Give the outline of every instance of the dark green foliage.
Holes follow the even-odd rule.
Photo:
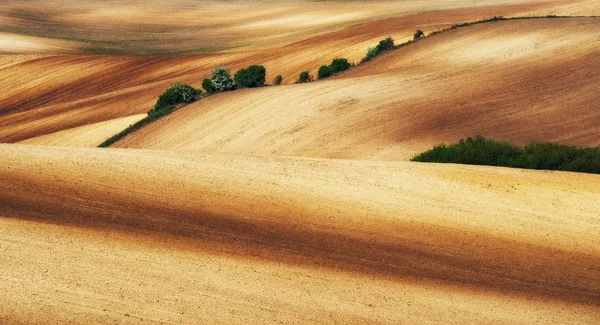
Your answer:
[[[211,79],[207,79],[209,78],[205,79],[204,79],[202,83],[202,88],[208,93],[213,93],[215,90],[214,84],[212,83]]]
[[[335,58],[329,66],[324,65],[319,68],[318,73],[318,79],[324,79],[330,76],[348,69],[353,66],[355,66],[349,63],[347,59],[341,58]]]
[[[238,88],[252,88],[264,86],[265,82],[266,73],[266,69],[261,65],[253,65],[245,69],[241,69],[235,74],[234,79],[236,84]]]
[[[381,40],[377,46],[373,48],[368,48],[366,56],[361,60],[361,63],[364,62],[368,61],[374,58],[380,54],[384,52],[389,51],[395,48],[394,42],[393,38],[389,37],[385,39]]]
[[[419,30],[416,31],[414,35],[414,39],[417,40],[415,39],[419,39],[424,36],[424,32],[423,31],[419,29]]]
[[[379,54],[379,51],[377,47],[373,47],[375,48],[368,48],[366,56],[362,58],[359,64],[369,61],[374,58]]]
[[[107,147],[124,137],[130,133],[137,130],[146,125],[170,113],[180,104],[190,103],[197,99],[201,95],[201,91],[186,84],[172,84],[167,90],[160,95],[155,107],[148,111],[148,115],[141,120],[131,125],[124,130],[104,141],[97,147]]]
[[[450,146],[442,145],[437,146],[430,150],[422,153],[413,158],[412,161],[427,162],[452,163],[498,166],[532,169],[570,171],[600,174],[600,147],[594,148],[581,148],[551,143],[533,143],[524,147],[520,147],[504,142],[499,142],[487,139],[481,136],[477,136],[473,138],[468,138]]]
[[[329,66],[329,70],[332,75],[348,69],[351,67],[351,66],[347,59],[341,58],[335,58]]]
[[[186,103],[190,103],[194,101],[202,92],[186,84],[175,83],[170,86],[167,90],[160,95],[158,100],[153,109],[151,109],[147,114],[160,114],[165,111],[169,111],[173,109],[177,104]]]
[[[383,52],[394,49],[395,45],[394,46],[394,41],[391,37],[387,37],[386,39],[380,41],[377,47],[378,52]]]
[[[281,75],[277,75],[274,79],[273,81],[273,85],[280,85],[282,81],[282,77]]]
[[[318,71],[318,79],[323,79],[328,77],[331,76],[331,71],[329,67],[329,66],[324,65],[320,67]]]
[[[304,83],[312,81],[312,76],[310,75],[308,71],[304,71],[300,73],[298,83]]]

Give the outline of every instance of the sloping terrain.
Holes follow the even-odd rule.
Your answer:
[[[47,145],[51,145],[77,147],[96,147],[100,144],[102,140],[110,137],[120,132],[132,124],[146,117],[146,114],[139,114],[130,116],[73,128],[37,137],[27,139],[20,142],[24,144]]]
[[[61,148],[2,144],[0,159],[0,214],[14,218],[1,218],[3,301],[14,302],[3,306],[0,315],[8,320],[96,322],[120,319],[133,323],[140,322],[219,320],[223,322],[261,323],[275,321],[314,323],[341,321],[455,323],[530,323],[534,318],[543,323],[593,323],[600,318],[600,280],[598,276],[600,261],[599,176],[593,175],[450,165],[285,158],[268,158],[131,150]],[[51,224],[23,221],[31,218]]]
[[[305,25],[303,38],[295,39],[284,30],[268,31],[274,35],[281,35],[285,41],[255,49],[181,56],[156,56],[150,57],[110,55],[103,56],[61,55],[26,61],[0,69],[0,89],[4,95],[0,97],[0,142],[15,142],[67,129],[147,112],[153,105],[160,93],[173,82],[186,82],[198,87],[216,65],[223,64],[233,72],[242,67],[254,64],[263,64],[267,69],[267,82],[277,75],[282,75],[284,84],[294,83],[301,71],[307,70],[315,74],[320,65],[329,63],[334,57],[344,57],[357,63],[364,55],[367,48],[375,45],[380,39],[390,35],[401,41],[410,38],[417,28],[430,32],[455,24],[499,15],[510,16],[530,15],[539,12],[552,12],[552,8],[563,4],[563,1],[543,2],[534,1],[517,3],[491,4],[481,3],[475,7],[418,13],[413,12],[431,10],[426,3],[418,2],[425,7],[408,11],[406,15],[371,21],[331,32],[335,23],[314,38]],[[89,30],[75,23],[69,30]],[[168,44],[181,44],[172,40],[173,35],[169,34]],[[261,19],[271,22],[276,13]],[[327,13],[327,6],[320,9],[322,13]],[[236,33],[243,35],[243,30],[236,29]],[[9,56],[0,61],[11,61]],[[116,38],[110,31],[103,31]],[[582,8],[586,8],[587,2],[583,2]],[[245,11],[239,11],[242,18]],[[592,8],[589,14],[596,12]],[[25,15],[30,18],[38,16]]]
[[[597,86],[600,76],[600,18],[513,20],[482,24],[437,34],[324,81],[291,85],[300,71],[316,69],[338,55],[357,62],[367,49],[389,34],[400,41],[409,39],[418,27],[428,33],[458,23],[496,16],[600,14],[597,1],[398,1],[382,2],[232,1],[203,2],[205,8],[189,1],[107,1],[38,1],[7,0],[0,9],[0,35],[10,35],[21,48],[18,54],[0,55],[0,142],[21,142],[0,145],[0,324],[198,324],[340,324],[596,324],[600,323],[600,175],[406,162],[407,158],[432,145],[478,134],[521,144],[540,140],[585,145],[600,145]],[[89,148],[141,118],[171,82],[185,82],[197,87],[218,63],[232,70],[251,64],[265,64],[270,78],[282,73],[286,85],[216,94],[180,109],[113,144],[116,148]],[[181,56],[113,55],[150,52],[216,52]],[[108,53],[112,55],[82,55],[69,53]],[[247,41],[270,35],[251,45]],[[227,7],[230,15],[216,15]]]
[[[302,40],[338,29],[369,21],[415,13],[462,8],[487,7],[500,4],[525,8],[548,8],[572,2],[563,0],[547,2],[537,0],[519,1],[481,0],[475,3],[458,0],[422,1],[415,0],[393,1],[310,1],[302,0],[216,1],[212,0],[199,2],[186,0],[168,1],[155,0],[103,1],[100,7],[96,1],[86,0],[5,0],[0,11],[0,32],[12,33],[24,37],[37,37],[39,43],[65,41],[75,45],[68,48],[54,48],[54,53],[70,53],[74,50],[81,54],[111,54],[152,55],[208,53],[226,50],[240,50],[272,48]],[[0,47],[0,53],[13,50]]]
[[[308,84],[241,91],[217,95],[188,106],[116,143],[115,147],[196,150],[263,155],[271,154],[334,158],[386,159],[390,160],[405,159],[428,147],[441,142],[452,142],[464,137],[480,134],[491,138],[523,144],[533,141],[550,141],[578,145],[600,146],[600,113],[596,86],[600,78],[600,45],[600,19],[593,18],[516,20],[482,24],[435,35],[410,46],[390,53],[329,80]]]

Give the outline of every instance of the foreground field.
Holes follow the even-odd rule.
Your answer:
[[[545,322],[592,323],[599,318],[600,286],[597,266],[600,260],[599,180],[597,175],[528,171],[467,166],[442,166],[425,164],[282,158],[264,158],[132,150],[63,148],[0,145],[1,214],[14,218],[2,218],[4,301],[15,302],[2,310],[6,319],[50,322],[125,320],[129,322],[211,320],[260,323],[266,321],[306,322],[365,321],[394,322],[409,319],[413,322],[494,322],[529,323],[533,318]],[[46,311],[28,315],[33,308]],[[27,219],[50,222],[44,225]]]

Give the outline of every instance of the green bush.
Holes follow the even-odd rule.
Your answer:
[[[302,71],[299,76],[299,81],[298,79],[297,83],[306,83],[312,81],[312,77],[309,73],[308,71]]]
[[[328,77],[331,76],[331,71],[329,66],[324,65],[320,67],[318,71],[318,79],[323,79]]]
[[[148,111],[148,115],[144,118],[104,141],[97,147],[107,147],[129,134],[154,121],[170,113],[180,104],[193,102],[203,92],[186,84],[174,83],[167,90],[160,95],[154,108]]]
[[[381,40],[377,46],[373,48],[368,48],[366,55],[361,61],[361,63],[368,61],[374,58],[380,54],[387,51],[394,49],[395,47],[393,38],[389,37],[388,38]]]
[[[283,79],[281,75],[277,75],[273,80],[273,85],[280,85],[282,81],[282,79]]]
[[[424,36],[424,32],[423,31],[419,29],[419,30],[416,31],[414,35],[414,39],[417,40],[415,39],[419,39]]]
[[[202,88],[208,93],[213,93],[215,90],[214,84],[212,83],[211,79],[207,79],[209,78],[205,79],[204,79],[202,83]]]
[[[202,92],[186,84],[175,83],[170,86],[167,90],[160,95],[153,109],[151,109],[147,114],[161,114],[168,111],[172,110],[177,104],[184,103],[189,103],[194,101]]]
[[[389,37],[388,37],[385,39],[380,41],[378,45],[377,46],[378,52],[383,52],[394,49],[394,42],[393,38]]]
[[[600,174],[600,147],[594,148],[581,148],[551,143],[532,143],[524,147],[520,147],[504,142],[489,140],[481,136],[471,137],[449,146],[443,145],[436,146],[432,149],[422,153],[413,158],[412,161],[427,162],[452,163],[479,165],[501,166],[530,169],[553,170],[570,171]]]
[[[378,47],[373,47],[375,48],[368,48],[366,56],[364,60],[365,61],[371,60],[372,59],[378,55],[379,53]]]
[[[264,86],[265,82],[266,73],[266,69],[261,65],[253,65],[245,69],[241,69],[235,74],[234,79],[237,87],[242,88],[252,88]]]
[[[352,66],[348,63],[347,59],[341,58],[337,58],[335,59],[334,59],[329,67],[331,74],[332,75],[348,69]]]
[[[211,79],[215,92],[220,92],[233,90],[235,89],[235,85],[229,73],[222,65],[212,70],[212,77]]]

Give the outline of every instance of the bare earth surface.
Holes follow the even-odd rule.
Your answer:
[[[522,144],[532,141],[550,141],[579,145],[600,145],[598,83],[600,79],[600,18],[514,20],[477,25],[432,36],[324,81],[292,86],[301,70],[311,71],[339,56],[358,62],[368,48],[390,34],[398,41],[409,40],[417,27],[429,33],[454,24],[497,16],[557,15],[600,16],[598,1],[293,1],[106,1],[6,1],[0,7],[0,143],[0,203],[0,324],[278,324],[599,324],[600,316],[600,175],[406,162],[413,155],[433,145],[477,134]],[[218,94],[187,106],[103,149],[91,148],[142,118],[170,82],[186,82],[198,87],[218,63],[234,71],[250,64],[264,64],[271,78],[280,73],[286,85]]]
[[[449,142],[477,134],[521,144],[537,141],[549,141],[578,145],[600,146],[600,113],[596,86],[600,81],[600,61],[600,19],[592,18],[516,20],[478,25],[433,36],[408,47],[400,49],[329,80],[307,84],[240,91],[216,95],[188,106],[116,143],[116,147],[196,150],[263,155],[277,154],[315,157],[404,160],[438,143]]]
[[[430,164],[251,157],[111,149],[80,149],[3,145],[1,158],[2,214],[18,218],[1,218],[3,262],[3,300],[12,302],[2,311],[8,319],[60,322],[69,319],[79,322],[124,319],[132,322],[216,320],[258,323],[266,321],[305,322],[361,321],[450,323],[485,322],[529,323],[534,319],[546,322],[592,323],[599,318],[600,220],[595,212],[600,210],[600,176],[593,175]],[[41,225],[29,218],[50,222]]]
[[[275,45],[257,43],[257,49],[213,51],[209,53],[179,56],[73,55],[60,55],[23,62],[0,69],[0,89],[4,95],[0,99],[0,142],[15,142],[67,129],[147,112],[154,104],[158,95],[173,82],[185,82],[199,88],[203,79],[210,76],[210,70],[220,63],[232,71],[253,64],[263,64],[267,70],[267,82],[271,81],[276,75],[283,75],[283,84],[293,84],[301,71],[307,70],[316,75],[317,69],[337,57],[344,57],[356,63],[364,56],[367,48],[376,45],[379,40],[392,35],[398,42],[410,39],[418,27],[427,33],[459,23],[497,16],[524,16],[542,14],[561,14],[557,10],[565,5],[565,1],[553,1],[549,2],[529,1],[516,3],[497,1],[487,5],[483,2],[477,2],[475,7],[429,11],[428,2],[417,2],[425,7],[415,7],[404,15],[382,19],[374,16],[369,21],[346,28],[331,24],[320,33],[313,36],[304,25],[302,38],[295,39],[283,30],[268,33],[281,36],[284,40]],[[595,1],[581,1],[578,9],[588,15],[600,14]],[[344,8],[363,8],[363,3],[339,2],[335,5]],[[90,26],[74,24],[68,31],[90,30]],[[260,21],[271,21],[280,17],[276,12]],[[102,30],[115,39],[119,35],[116,30]],[[182,46],[181,42],[174,42],[170,33],[167,43]],[[239,38],[246,37],[242,30],[236,29]],[[313,4],[303,3],[303,7],[312,8]],[[10,60],[9,56],[4,58],[0,57],[0,62]],[[326,7],[321,9],[322,14],[328,12]],[[248,11],[234,11],[242,15]],[[38,16],[28,13],[29,18]],[[103,24],[107,28],[113,25]],[[377,8],[384,5],[378,3]]]
[[[50,145],[77,147],[96,147],[105,139],[110,137],[120,132],[131,125],[147,116],[146,114],[139,114],[130,116],[82,126],[64,130],[55,133],[27,139],[19,142],[25,144]]]

